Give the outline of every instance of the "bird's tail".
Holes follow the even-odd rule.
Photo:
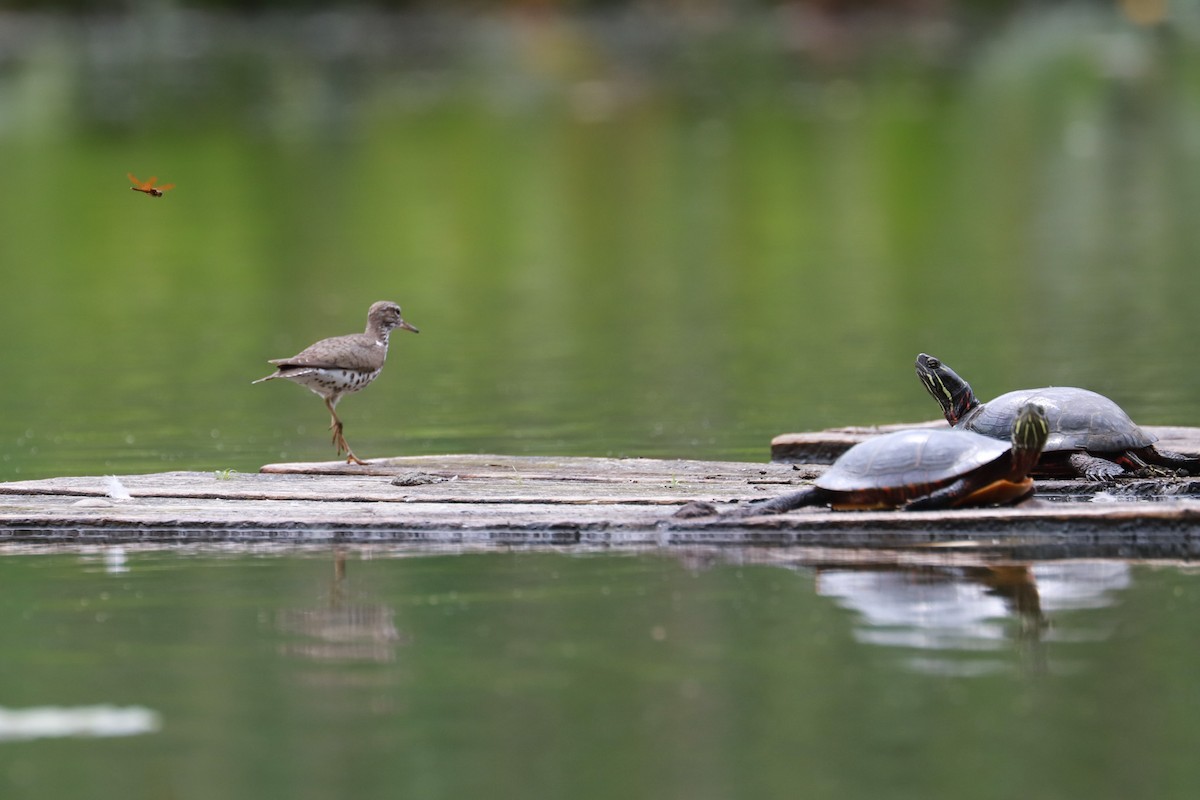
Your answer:
[[[299,377],[316,373],[318,370],[312,367],[300,367],[288,365],[281,365],[276,372],[252,382],[254,384],[277,378],[287,378],[292,379]]]

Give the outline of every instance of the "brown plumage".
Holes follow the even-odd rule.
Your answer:
[[[402,319],[400,307],[395,302],[379,301],[370,306],[365,332],[323,339],[290,358],[276,359],[267,362],[276,366],[276,372],[252,382],[257,383],[277,378],[283,378],[304,386],[323,398],[331,416],[332,441],[339,455],[347,454],[347,463],[365,464],[351,450],[343,435],[343,426],[334,409],[343,395],[361,390],[380,374],[386,359],[390,332],[396,328],[418,333],[418,329]]]

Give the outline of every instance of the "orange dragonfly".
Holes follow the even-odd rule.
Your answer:
[[[134,185],[130,189],[141,192],[154,197],[161,197],[163,193],[173,188],[176,184],[170,184],[154,187],[158,177],[151,177],[148,181],[142,182],[131,173],[127,173],[128,177]]]

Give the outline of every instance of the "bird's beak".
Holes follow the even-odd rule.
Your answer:
[[[419,330],[414,326],[406,321],[402,320],[397,327],[416,333],[419,333]]]

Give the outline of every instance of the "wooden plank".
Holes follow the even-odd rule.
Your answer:
[[[814,432],[779,434],[772,439],[770,449],[771,461],[779,463],[831,464],[849,448],[879,434],[903,429],[948,427],[944,419],[922,422],[873,426],[843,427]],[[1200,455],[1200,428],[1179,426],[1143,426],[1144,430],[1158,437],[1157,447],[1191,455]]]
[[[1011,557],[1114,556],[1152,558],[1200,557],[1200,504],[1187,496],[1200,494],[1200,479],[1122,482],[1108,487],[1069,481],[1039,482],[1039,491],[1048,496],[1074,496],[1091,502],[1054,502],[1040,498],[1016,508],[915,512],[838,512],[811,508],[773,517],[677,519],[672,513],[689,501],[703,500],[726,512],[792,489],[818,474],[821,467],[701,461],[454,455],[387,459],[360,468],[339,462],[269,465],[257,474],[180,472],[120,477],[130,499],[112,499],[105,477],[67,477],[0,484],[0,543],[206,542],[375,543],[426,545],[716,546],[773,545],[843,549],[928,549],[998,553]]]
[[[488,455],[453,455],[378,459],[363,467],[339,461],[265,465],[258,474],[179,472],[124,476],[120,480],[133,497],[284,501],[374,502],[501,503],[680,505],[696,498],[719,502],[737,499],[749,487],[785,488],[800,479],[815,477],[820,469],[773,464],[644,459],[518,457]],[[106,495],[105,479],[94,477],[67,477],[0,484],[0,495],[41,494],[100,498]]]

